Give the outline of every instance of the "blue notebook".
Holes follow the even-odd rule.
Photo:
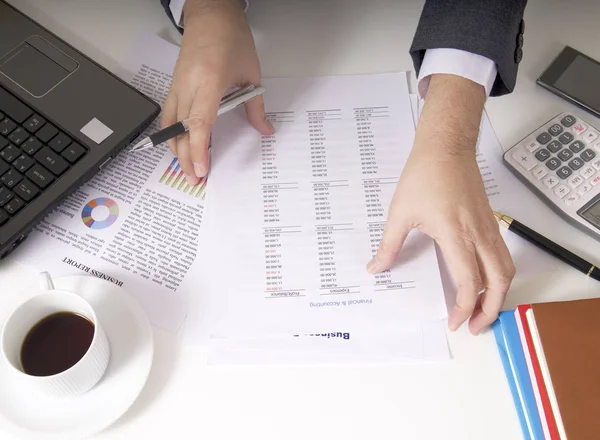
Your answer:
[[[544,440],[542,427],[524,354],[515,317],[514,311],[505,311],[500,313],[498,318],[493,325],[494,334],[505,372],[519,418],[525,440]]]

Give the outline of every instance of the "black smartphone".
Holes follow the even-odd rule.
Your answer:
[[[600,118],[600,63],[588,56],[570,47],[566,46],[537,80],[538,84]]]

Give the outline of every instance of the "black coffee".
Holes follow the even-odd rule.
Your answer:
[[[24,372],[33,376],[49,376],[65,371],[74,365],[85,355],[91,344],[94,334],[94,324],[83,316],[69,312],[61,312],[47,316],[35,325],[29,332],[25,338],[21,350],[21,362]]]

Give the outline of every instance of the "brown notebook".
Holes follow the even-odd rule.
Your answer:
[[[532,308],[559,409],[560,414],[568,440],[600,440],[600,298],[561,302],[532,304]]]

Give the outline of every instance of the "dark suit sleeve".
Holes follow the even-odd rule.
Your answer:
[[[491,96],[499,96],[512,92],[515,86],[518,66],[523,54],[522,50],[524,26],[523,15],[527,0],[426,0],[410,52],[418,75],[426,50],[436,48],[450,48],[462,50],[487,57],[496,63],[498,72],[491,91]]]
[[[172,22],[173,24],[180,33],[183,34],[183,28],[178,25],[179,24],[175,21],[169,6],[170,4],[170,0],[160,0],[163,7],[166,13]]]

